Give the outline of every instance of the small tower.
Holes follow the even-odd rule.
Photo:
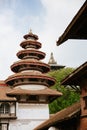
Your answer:
[[[51,90],[49,87],[55,84],[55,79],[46,75],[45,73],[49,72],[50,68],[50,66],[40,61],[41,60],[45,58],[45,53],[44,53],[38,50],[40,49],[42,44],[39,42],[38,41],[38,36],[32,33],[32,31],[31,30],[28,34],[24,35],[24,39],[26,39],[20,43],[20,46],[24,49],[20,50],[17,54],[17,56],[20,60],[16,62],[11,65],[11,70],[16,74],[14,74],[10,76],[5,80],[6,84],[10,85],[12,89],[12,90],[7,93],[8,96],[12,97],[16,97],[17,101],[17,120],[10,123],[9,126],[10,129],[8,130],[12,130],[13,128],[17,130],[19,129],[28,130],[32,130],[38,125],[44,121],[49,118],[49,112],[48,103],[51,102],[58,97],[62,95],[63,94],[55,90]],[[15,128],[15,124],[16,122],[16,126]]]
[[[48,64],[50,65],[51,69],[52,70],[56,70],[64,68],[66,66],[58,65],[54,58],[52,51],[50,57]]]
[[[57,64],[57,63],[54,59],[52,51],[50,57],[48,64]]]

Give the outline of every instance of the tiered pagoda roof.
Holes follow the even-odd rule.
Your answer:
[[[10,76],[5,80],[6,84],[11,85],[13,89],[6,94],[12,96],[24,95],[45,95],[51,101],[56,98],[62,95],[62,93],[51,89],[47,87],[49,87],[55,84],[55,79],[44,74],[50,71],[50,66],[47,64],[40,61],[41,60],[45,58],[45,53],[44,53],[38,50],[40,49],[42,44],[39,42],[38,41],[38,36],[34,34],[30,31],[28,34],[24,35],[24,39],[26,39],[20,43],[20,45],[23,49],[24,50],[20,50],[17,54],[17,56],[20,60],[16,62],[11,65],[11,70],[16,74],[14,74]],[[37,89],[37,87],[33,90],[29,88],[26,89],[25,85],[37,85],[35,86],[40,85],[45,87],[43,88],[44,87]],[[22,88],[21,89],[21,84],[24,87]]]

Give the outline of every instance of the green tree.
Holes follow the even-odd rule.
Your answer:
[[[54,89],[55,89],[63,93],[63,95],[55,100],[51,103],[49,105],[50,113],[55,113],[69,106],[78,101],[80,97],[79,93],[76,92],[74,88],[73,90],[70,86],[67,86],[65,87],[61,85],[61,81],[75,69],[73,68],[65,68],[58,70],[54,71],[50,71],[48,74],[56,79],[56,84],[51,88]]]

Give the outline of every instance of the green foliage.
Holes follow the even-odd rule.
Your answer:
[[[80,97],[78,93],[69,86],[67,87],[61,86],[61,81],[75,69],[72,68],[65,68],[58,70],[49,72],[49,75],[55,78],[56,80],[56,84],[51,88],[54,89],[55,89],[63,93],[63,96],[60,97],[55,100],[51,103],[49,104],[50,112],[51,113],[55,113],[69,106],[78,101]]]

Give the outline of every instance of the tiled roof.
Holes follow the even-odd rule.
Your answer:
[[[38,55],[39,59],[43,59],[45,57],[45,53],[37,50],[33,48],[32,49],[22,50],[20,50],[17,54],[18,58],[22,59],[24,54],[28,54],[32,53],[33,54]]]
[[[64,85],[79,85],[81,81],[81,79],[86,78],[87,76],[87,62],[84,63],[75,70],[69,75],[64,79],[61,81],[61,84]]]
[[[16,101],[16,98],[12,97],[9,97],[5,94],[9,91],[11,91],[11,88],[9,87],[4,83],[3,84],[3,80],[2,83],[0,80],[0,101]]]
[[[38,41],[38,36],[37,35],[32,33],[32,32],[31,30],[28,34],[24,35],[24,38],[27,39],[29,37],[34,37],[36,41],[37,39]]]
[[[31,68],[33,67],[30,67],[32,64],[34,68],[35,65],[38,69],[38,67],[42,69],[43,69],[43,73],[47,73],[50,69],[50,66],[47,64],[37,60],[38,59],[23,59],[25,60],[20,60],[16,62],[14,62],[14,63],[11,67],[12,71],[17,72],[18,72],[18,71],[22,65],[28,65],[30,69]]]
[[[52,96],[50,95],[55,96],[61,96],[62,94],[62,93],[52,89],[46,88],[47,89],[37,90],[28,90],[19,88],[15,88],[10,91],[6,93],[9,95],[19,95],[23,94],[24,96],[24,94],[33,95],[47,95]]]
[[[45,65],[49,66],[49,65],[36,59],[22,59],[13,63],[17,63],[15,64],[19,63],[23,63],[21,62],[30,63],[28,62],[32,63],[36,63]]]
[[[28,45],[35,45],[36,46],[36,50],[37,49],[41,48],[41,43],[37,41],[35,41],[25,40],[21,42],[20,45],[21,47],[25,48],[27,44]]]
[[[51,126],[55,125],[57,122],[57,124],[65,120],[67,120],[71,118],[75,115],[80,112],[80,102],[78,102],[74,104],[73,105],[66,108],[58,112],[53,116],[49,119],[44,122],[33,130],[45,130],[45,129],[50,127]]]
[[[32,77],[30,76],[35,77],[33,76],[37,77],[41,78],[40,77],[42,78],[43,76],[45,80],[47,77],[47,79],[51,79],[55,81],[55,79],[46,75],[34,70],[33,70],[29,72],[21,72],[23,73],[20,72],[12,75],[7,78],[11,78],[23,76],[25,77],[28,76]]]
[[[57,42],[57,45],[59,45],[66,41],[66,40],[71,39],[87,39],[87,16],[86,18],[87,10],[87,0],[86,0],[82,6],[72,20],[65,30],[64,32],[59,38]]]
[[[24,78],[33,79],[41,79],[42,81],[42,78],[45,82],[45,84],[47,80],[47,85],[50,86],[54,85],[55,83],[55,79],[51,77],[41,73],[37,71],[32,71],[30,72],[24,72],[20,73],[22,72],[14,74],[8,77],[5,81],[8,85],[9,81],[10,83],[14,81],[16,79],[22,79],[20,78],[24,79],[22,78],[26,79]],[[38,82],[37,83],[38,85]],[[43,84],[43,83],[42,82],[42,84]]]

